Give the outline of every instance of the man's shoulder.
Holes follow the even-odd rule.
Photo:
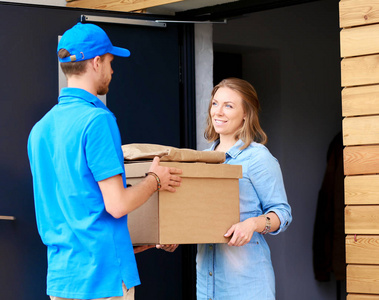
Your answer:
[[[53,112],[54,109],[56,105],[48,111],[42,118],[35,123],[31,131],[32,132],[40,130],[46,126],[47,126],[47,123],[49,123],[51,118],[52,118]]]

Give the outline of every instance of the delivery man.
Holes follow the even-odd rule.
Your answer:
[[[47,293],[53,299],[134,299],[134,286],[140,284],[133,248],[127,227],[127,214],[146,202],[155,191],[162,190],[173,192],[180,184],[179,169],[159,166],[159,158],[155,158],[145,179],[139,184],[130,188],[126,188],[120,133],[114,116],[109,110],[96,96],[107,94],[113,71],[111,66],[114,56],[129,57],[129,50],[113,46],[106,33],[96,25],[79,23],[64,33],[59,43],[57,51],[61,67],[67,79],[68,87],[61,90],[58,102],[32,129],[28,142],[28,154],[32,173],[37,224],[42,241],[47,247],[48,258]],[[169,251],[175,250],[175,245],[159,246]]]

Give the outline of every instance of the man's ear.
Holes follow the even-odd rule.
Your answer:
[[[99,56],[94,57],[91,61],[92,67],[93,67],[95,71],[99,71],[98,70],[100,66],[101,61],[101,57]]]

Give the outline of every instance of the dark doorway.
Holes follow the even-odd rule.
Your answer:
[[[10,221],[0,220],[0,279],[1,285],[0,298],[14,300],[35,300],[48,299],[45,293],[46,261],[46,250],[40,239],[36,228],[33,199],[32,182],[26,151],[27,138],[32,127],[57,101],[58,92],[58,62],[55,54],[58,36],[78,22],[82,14],[117,17],[137,17],[132,14],[82,10],[52,7],[0,3],[0,30],[1,56],[0,65],[2,72],[0,76],[1,97],[0,124],[0,161],[2,198],[0,202],[0,215],[16,216],[16,220]],[[194,148],[195,144],[182,136],[190,136],[196,130],[189,127],[192,109],[191,86],[191,70],[185,69],[185,63],[193,50],[190,42],[191,25],[168,24],[166,28],[161,28],[103,23],[99,24],[117,45],[129,48],[132,54],[130,59],[116,59],[114,65],[114,74],[107,100],[108,106],[116,116],[122,136],[122,143],[143,142],[156,143],[180,147]],[[182,246],[172,254],[153,249],[137,255],[137,261],[143,286],[136,289],[136,299],[193,299],[193,282],[184,277],[193,275],[193,262],[187,258],[195,251]]]
[[[233,77],[242,78],[242,55],[239,53],[233,53],[214,51],[214,64],[213,75],[214,85],[218,84],[222,80],[226,78]]]

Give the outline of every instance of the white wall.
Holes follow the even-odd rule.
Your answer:
[[[211,92],[213,88],[213,58],[212,29],[212,24],[195,24],[195,63],[196,97],[196,106],[197,146],[197,150],[204,150],[210,146],[204,138],[204,131],[206,122],[207,113]]]
[[[248,80],[256,87],[262,106],[262,125],[269,138],[268,148],[279,159],[282,169],[289,201],[293,210],[294,221],[285,233],[267,238],[271,247],[277,283],[277,300],[313,299],[318,300],[336,299],[337,289],[336,282],[320,283],[314,280],[312,261],[312,240],[318,192],[320,188],[326,165],[326,153],[330,142],[341,128],[340,69],[338,0],[322,0],[304,4],[269,10],[229,20],[227,25],[221,24],[213,24],[213,49],[241,53],[243,58],[243,77]]]

